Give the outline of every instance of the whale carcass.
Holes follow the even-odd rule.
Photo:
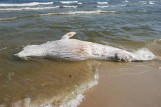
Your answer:
[[[134,52],[131,52],[121,49],[106,45],[85,41],[80,40],[76,39],[71,39],[70,37],[74,36],[76,33],[77,32],[70,32],[66,34],[59,40],[47,42],[39,45],[29,45],[23,48],[23,50],[16,54],[15,55],[23,59],[27,59],[31,57],[47,57],[58,58],[66,60],[72,60],[76,61],[89,59],[106,60],[125,61],[129,62],[132,61],[139,61],[150,60],[155,59],[155,55],[152,52],[145,48],[139,50]]]

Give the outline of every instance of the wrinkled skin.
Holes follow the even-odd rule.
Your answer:
[[[67,60],[81,60],[92,59],[107,60],[126,61],[136,61],[151,60],[155,58],[155,55],[147,49],[142,49],[136,52],[128,52],[128,51],[117,48],[111,47],[112,46],[103,45],[95,43],[84,41],[79,40],[75,39],[68,39],[71,37],[76,34],[74,33],[76,32],[70,32],[68,33],[62,37],[62,39],[55,41],[48,42],[40,45],[29,45],[23,48],[24,49],[17,54],[14,54],[17,56],[24,59],[28,59],[30,57],[48,57],[59,58]]]

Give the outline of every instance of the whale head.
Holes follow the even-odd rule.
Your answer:
[[[42,56],[43,56],[43,52],[41,48],[40,49],[38,45],[29,45],[25,47],[24,46],[23,50],[16,54],[14,55],[23,59],[27,59],[31,57]]]

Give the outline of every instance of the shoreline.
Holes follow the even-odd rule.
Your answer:
[[[97,86],[96,86],[87,92],[85,94],[85,98],[81,104],[77,107],[160,107],[161,105],[160,98],[161,100],[161,70],[143,63],[144,62],[136,63],[138,62],[130,63],[119,63],[105,62],[101,62],[101,63],[98,67],[100,78]]]

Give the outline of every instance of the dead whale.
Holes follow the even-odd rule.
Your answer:
[[[76,61],[89,59],[106,60],[124,61],[128,62],[133,61],[143,61],[155,59],[156,57],[152,52],[145,48],[139,50],[134,52],[131,52],[121,49],[106,45],[99,44],[85,41],[83,41],[76,39],[69,39],[77,33],[75,32],[70,32],[66,34],[59,40],[53,41],[52,41],[38,45],[29,45],[23,48],[23,50],[16,54],[15,55],[23,59],[27,59],[26,60],[31,57],[47,57],[58,58],[66,60],[72,60]]]

